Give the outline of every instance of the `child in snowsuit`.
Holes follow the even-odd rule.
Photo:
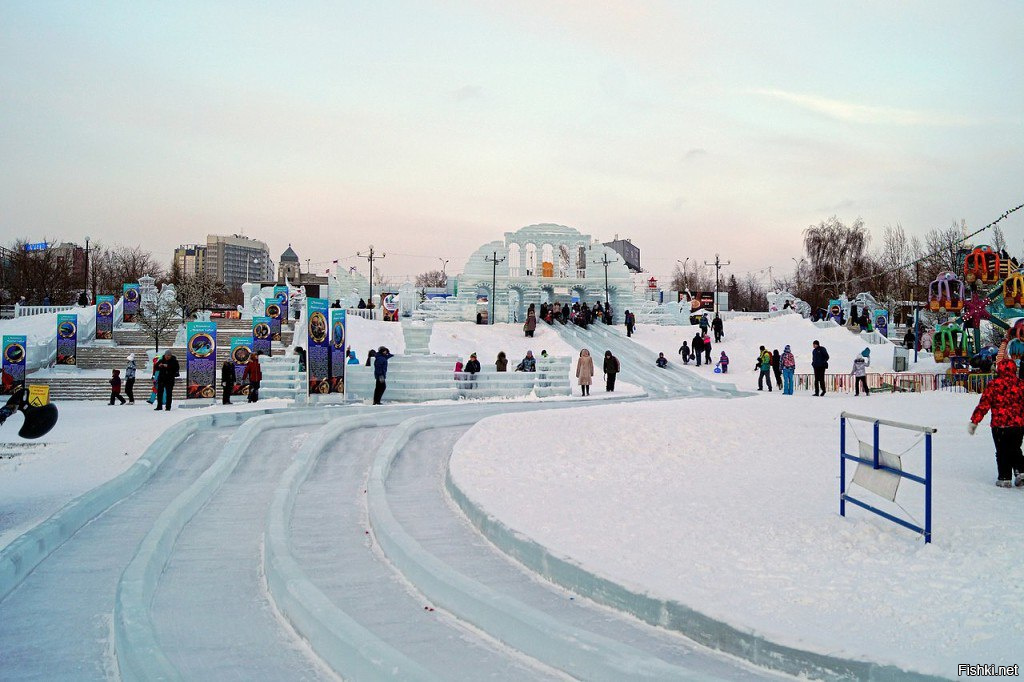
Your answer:
[[[986,414],[991,410],[991,429],[996,451],[997,473],[996,485],[1001,487],[1024,486],[1024,457],[1021,446],[1024,435],[1024,383],[1018,378],[1014,361],[1007,358],[1000,361],[997,366],[997,377],[986,386],[968,424],[968,432],[972,435]],[[1015,482],[1012,475],[1015,469],[1017,473]]]
[[[656,364],[658,367],[663,369],[667,367],[668,362],[664,355],[663,351],[659,355],[656,361]]]
[[[110,379],[111,391],[109,405],[115,405],[115,399],[119,401],[121,405],[125,404],[127,402],[123,396],[121,396],[121,385],[120,370],[116,369],[112,369],[112,378]]]
[[[722,351],[719,362],[717,363],[717,367],[721,369],[721,373],[728,373],[729,359],[725,351]]]
[[[869,395],[866,376],[866,372],[868,364],[867,360],[863,355],[859,355],[855,358],[851,372],[851,375],[855,377],[855,396],[859,396],[862,385],[866,397]]]
[[[767,381],[768,391],[772,391],[771,375],[770,377],[772,355],[764,346],[760,346],[760,350],[758,358],[755,364],[755,370],[760,372],[758,379],[758,391],[762,391],[764,382]]]
[[[690,358],[690,349],[688,344],[685,340],[679,350],[682,361],[684,365],[688,365]]]

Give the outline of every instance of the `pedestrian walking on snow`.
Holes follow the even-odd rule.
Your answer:
[[[781,363],[783,375],[783,395],[793,395],[793,384],[796,365],[795,358],[789,345],[786,345],[781,356]]]
[[[724,332],[723,321],[720,316],[716,313],[714,318],[711,324],[714,335],[714,341],[717,343],[721,342]]]
[[[717,366],[723,374],[728,373],[729,359],[725,351],[722,351]]]
[[[233,394],[236,381],[236,374],[234,362],[229,358],[223,364],[221,370],[222,400],[222,404],[228,405],[232,404],[230,399]]]
[[[111,391],[109,405],[115,405],[115,399],[119,401],[122,406],[127,402],[121,394],[121,385],[120,370],[116,369],[112,369],[112,376],[109,382],[111,387]]]
[[[866,376],[869,363],[867,358],[863,355],[858,355],[855,359],[851,370],[851,374],[855,379],[855,396],[859,396],[862,385],[865,396],[869,395]]]
[[[703,348],[705,355],[705,363],[710,365],[712,361],[711,357],[712,345],[711,339],[709,335],[705,332],[702,336],[702,340]]]
[[[259,360],[262,351],[256,351],[250,355],[243,372],[242,382],[248,381],[248,387],[247,402],[252,403],[258,402],[259,398],[259,393],[262,377],[262,369]]]
[[[374,360],[374,367],[375,387],[373,401],[373,405],[380,405],[384,393],[386,389],[386,379],[388,367],[388,361],[392,356],[386,347],[381,346],[376,353]]]
[[[137,368],[134,353],[127,355],[127,363],[125,371],[125,379],[124,390],[129,404],[134,404],[134,388],[136,377]]]
[[[635,326],[635,318],[634,314],[627,309],[624,316],[625,325],[627,333],[627,337],[631,337]]]
[[[684,365],[688,365],[690,358],[690,349],[688,343],[684,341],[678,352]]]
[[[812,368],[814,372],[814,396],[824,396],[826,391],[824,378],[828,365],[829,355],[826,348],[820,345],[818,341],[814,339],[812,354]]]
[[[763,345],[759,347],[759,354],[755,366],[755,371],[759,371],[758,384],[758,391],[762,391],[764,383],[767,382],[768,391],[772,393],[772,384],[770,372],[771,368],[772,355]]]
[[[157,411],[164,409],[170,412],[173,398],[173,391],[176,379],[179,375],[180,371],[180,367],[177,359],[170,350],[167,350],[157,363],[156,368],[159,371],[157,383]]]
[[[774,349],[772,353],[772,358],[771,367],[775,378],[776,388],[781,389],[782,387],[781,358],[778,349]]]
[[[1024,458],[1021,447],[1024,440],[1024,383],[1016,376],[1017,370],[1013,360],[1006,358],[997,363],[997,377],[988,383],[971,418],[967,431],[974,436],[977,426],[991,410],[991,432],[996,451],[997,477],[996,485],[1001,487],[1024,486]]]
[[[581,390],[581,396],[589,396],[594,370],[593,360],[588,349],[582,349],[577,364],[576,374]]]
[[[704,351],[702,338],[699,332],[695,334],[691,344],[692,353],[697,367],[700,367],[702,363],[702,358]]]
[[[604,360],[603,367],[606,383],[606,392],[613,392],[617,374],[620,370],[620,363],[610,350],[606,350]]]

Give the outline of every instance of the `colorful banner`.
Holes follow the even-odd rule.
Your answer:
[[[330,329],[328,324],[329,304],[327,299],[321,298],[307,298],[307,359],[306,364],[308,380],[308,394],[323,394],[329,392],[330,357],[329,352],[329,339]]]
[[[141,299],[141,291],[139,283],[131,284],[125,283],[123,287],[122,301],[123,305],[123,321],[126,323],[133,323],[138,313]]]
[[[96,300],[96,339],[101,340],[108,340],[112,339],[113,325],[113,311],[116,298],[112,295],[97,295]]]
[[[56,365],[76,366],[77,362],[77,333],[78,329],[77,314],[57,314],[57,348]]]
[[[2,336],[2,384],[0,384],[0,393],[7,395],[13,394],[25,385],[27,346],[27,338],[23,335],[6,336]]]
[[[251,352],[260,352],[267,356],[271,356],[272,326],[272,322],[271,318],[264,316],[253,316],[253,328]]]
[[[330,309],[331,321],[330,378],[330,393],[344,393],[345,372],[347,361],[347,326],[346,309]]]
[[[380,304],[382,315],[382,319],[386,321],[397,321],[399,308],[399,296],[397,292],[386,292],[381,294]]]
[[[880,333],[884,337],[888,337],[888,324],[889,314],[887,310],[879,309],[874,310],[873,320],[874,330]]]
[[[248,379],[243,381],[245,366],[252,352],[252,337],[231,337],[230,341],[231,347],[231,352],[230,357],[235,369],[235,383],[232,391],[233,395],[247,395],[249,383]]]
[[[271,340],[276,341],[281,341],[281,332],[283,317],[283,310],[278,300],[275,298],[273,299],[265,299],[265,316],[270,319]]]
[[[285,321],[289,319],[289,292],[287,286],[275,286],[273,292],[276,299],[281,308],[281,319]]]
[[[838,299],[833,299],[829,301],[827,312],[827,319],[833,320],[838,324],[842,324],[843,310],[842,302]]]
[[[214,322],[195,321],[187,323],[186,369],[187,373],[186,399],[213,399],[216,395],[216,348],[217,328]]]

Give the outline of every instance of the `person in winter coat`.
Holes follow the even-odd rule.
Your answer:
[[[556,301],[552,307],[552,320],[562,322],[562,307],[560,302]]]
[[[223,364],[221,369],[222,403],[225,405],[231,405],[230,399],[233,393],[236,382],[236,375],[234,362],[229,358]]]
[[[617,374],[620,370],[620,363],[610,350],[606,350],[603,365],[603,370],[606,382],[606,392],[613,392]]]
[[[699,333],[696,333],[691,343],[691,350],[696,362],[696,366],[700,367],[702,362],[702,358],[704,351],[702,338]]]
[[[533,337],[537,324],[537,318],[534,304],[531,303],[529,306],[526,320],[524,324],[525,337]]]
[[[125,379],[124,390],[130,404],[134,405],[134,388],[136,377],[137,368],[134,353],[127,355],[127,363],[125,371]]]
[[[258,402],[259,398],[259,390],[262,378],[262,369],[259,360],[262,351],[257,351],[250,355],[243,371],[242,382],[248,381],[249,387],[248,389],[247,402],[252,403]]]
[[[467,381],[466,388],[471,389],[476,389],[476,374],[481,371],[481,365],[475,353],[472,353],[469,360],[466,364],[464,370],[467,376]]]
[[[298,358],[299,372],[306,372],[306,361],[307,357],[306,350],[303,348],[298,346],[294,348],[294,353]]]
[[[159,370],[158,372],[157,365],[160,359],[161,358],[155,357],[152,360],[151,392],[151,393],[147,401],[151,405],[157,401]]]
[[[375,358],[376,354],[376,350],[370,349],[367,354],[367,359],[365,365],[366,367],[370,367],[374,365]]]
[[[667,367],[669,361],[665,357],[663,352],[661,352],[656,360],[656,366],[663,369]]]
[[[914,332],[912,328],[908,328],[903,340],[903,344],[905,348],[912,350],[914,349],[915,340],[915,336]]]
[[[625,325],[627,333],[627,337],[631,337],[635,326],[635,318],[634,314],[627,309],[624,316]]]
[[[728,373],[729,359],[725,351],[722,351],[717,365],[721,370],[722,374]]]
[[[690,349],[688,343],[684,341],[678,352],[684,365],[688,365],[690,358]]]
[[[767,382],[768,391],[772,393],[772,384],[770,372],[771,368],[772,354],[762,345],[759,349],[759,354],[755,364],[755,370],[760,372],[758,379],[758,391],[762,391],[764,382]]]
[[[812,368],[814,372],[814,396],[824,396],[826,391],[824,378],[828,365],[829,355],[826,348],[820,345],[818,341],[814,339],[812,354]]]
[[[972,436],[987,413],[991,410],[991,432],[996,451],[997,477],[996,485],[1001,487],[1024,486],[1024,456],[1021,448],[1024,437],[1024,383],[1017,377],[1015,362],[1006,357],[997,364],[997,377],[988,383],[971,417],[968,431]],[[1016,469],[1016,480],[1012,476]]]
[[[515,371],[530,372],[536,372],[536,359],[531,350],[528,350],[524,358],[516,367]]]
[[[360,363],[356,355],[355,351],[350,349],[347,354],[348,354],[348,358],[347,363],[349,365],[359,365]]]
[[[705,355],[705,363],[710,365],[712,361],[711,357],[712,345],[711,339],[709,335],[705,332],[702,336],[702,340],[703,348]]]
[[[496,371],[501,372],[507,372],[508,361],[506,355],[504,351],[500,351],[497,356],[496,363]]]
[[[789,345],[785,345],[780,361],[783,375],[783,395],[793,395],[793,391],[794,387],[793,383],[796,365],[795,358]]]
[[[357,306],[358,309],[366,309],[367,307],[366,301],[364,299],[360,298],[360,299]]]
[[[593,360],[588,349],[582,349],[577,364],[576,374],[581,390],[582,396],[588,396],[591,383],[594,372],[594,367]]]
[[[866,376],[867,372],[868,362],[866,357],[862,355],[858,355],[855,359],[851,370],[851,374],[855,379],[855,396],[859,396],[862,385],[866,397],[869,394]]]
[[[775,378],[776,388],[782,389],[781,357],[778,349],[773,349],[772,356],[771,367]]]
[[[115,405],[115,399],[119,401],[122,406],[127,402],[121,394],[121,388],[122,384],[120,376],[120,370],[116,369],[112,369],[112,376],[109,382],[111,387],[111,391],[109,405]]]
[[[723,336],[724,330],[723,322],[720,316],[716,313],[711,325],[714,335],[714,341],[717,343],[721,342]]]
[[[705,312],[700,319],[699,326],[702,337],[707,334],[709,327],[709,322],[708,317]]]
[[[157,383],[157,411],[164,409],[165,404],[167,412],[171,410],[175,381],[180,373],[180,367],[177,359],[170,350],[167,350],[157,363],[156,368],[159,373]]]
[[[456,387],[460,389],[464,387],[464,364],[460,357],[456,362],[454,368],[454,378],[456,383]]]
[[[386,389],[386,379],[388,367],[388,361],[392,356],[386,347],[382,346],[378,349],[374,359],[374,366],[375,388],[373,400],[373,405],[380,405],[384,393]]]

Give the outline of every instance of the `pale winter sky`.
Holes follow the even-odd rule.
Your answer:
[[[846,222],[860,216],[874,232],[897,222],[916,234],[961,218],[978,227],[1024,200],[1024,2],[682,2],[626,0],[412,0],[389,2],[43,2],[0,3],[0,242],[21,238],[141,244],[165,260],[178,243],[204,241],[206,233],[244,233],[267,241],[275,259],[289,242],[319,270],[372,244],[390,253],[382,268],[392,276],[439,267],[442,256],[456,273],[474,248],[520,226],[540,222],[567,224],[605,239],[631,237],[656,275],[668,273],[676,259],[731,259],[737,272],[792,265],[804,228],[834,214]],[[1024,248],[1024,216],[1004,223],[1012,248]]]

